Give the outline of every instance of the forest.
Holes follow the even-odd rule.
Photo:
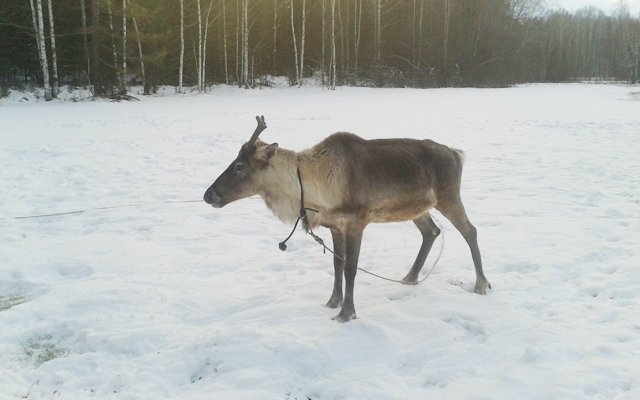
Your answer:
[[[47,100],[55,97],[61,85],[90,88],[94,96],[119,98],[128,96],[128,88],[134,85],[144,86],[144,94],[154,93],[160,85],[173,85],[179,93],[188,89],[205,92],[213,85],[223,83],[248,88],[273,85],[273,77],[284,76],[291,85],[302,85],[309,82],[333,88],[337,85],[377,87],[500,87],[527,82],[563,82],[581,80],[611,80],[637,82],[640,77],[640,18],[632,15],[622,1],[612,14],[593,8],[584,8],[573,13],[549,8],[543,0],[144,0],[13,0],[0,2],[0,97],[12,89],[24,90],[36,86],[44,87]]]

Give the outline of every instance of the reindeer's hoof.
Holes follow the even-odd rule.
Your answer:
[[[418,284],[418,282],[417,278],[412,277],[408,276],[405,276],[400,282],[406,285],[414,285]]]
[[[341,323],[349,322],[350,321],[357,318],[355,311],[347,311],[346,312],[344,308],[342,308],[339,314],[332,318],[334,320]]]
[[[487,293],[487,289],[491,289],[491,286],[489,282],[485,280],[481,281],[477,281],[473,292],[482,295],[486,295]]]
[[[329,301],[325,304],[325,307],[332,309],[334,309],[340,307],[343,303],[343,299],[341,298],[335,298],[332,296]]]

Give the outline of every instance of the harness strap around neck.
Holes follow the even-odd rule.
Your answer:
[[[300,208],[299,215],[297,219],[291,232],[285,240],[279,243],[279,249],[282,251],[287,251],[286,242],[291,238],[295,231],[300,220],[304,221],[303,222],[303,226],[308,233],[308,221],[304,204],[304,192],[300,170],[299,163],[297,169],[297,176],[300,188]]]
[[[298,163],[297,171],[297,175],[300,187],[300,208],[299,215],[289,236],[283,241],[279,243],[279,249],[284,252],[287,248],[285,243],[291,238],[295,231],[299,222],[302,220],[304,231],[309,234],[313,237],[316,242],[323,246],[323,251],[327,250],[340,260],[342,260],[342,257],[338,256],[334,251],[327,247],[322,238],[321,238],[314,233],[308,220],[307,211],[312,211],[318,213],[319,211],[314,209],[308,208],[304,206],[304,190],[300,171],[300,167]]]

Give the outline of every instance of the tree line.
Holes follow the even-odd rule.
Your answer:
[[[62,84],[91,88],[95,96],[124,97],[131,85],[143,85],[145,93],[152,93],[161,85],[175,85],[180,92],[188,85],[204,92],[211,84],[226,83],[248,88],[271,84],[274,76],[285,76],[291,85],[301,85],[308,79],[333,88],[337,85],[388,87],[504,86],[526,82],[559,82],[583,79],[611,79],[637,82],[640,76],[640,19],[631,15],[622,1],[615,12],[608,14],[594,8],[585,8],[574,13],[547,10],[543,0],[149,0],[14,0],[0,2],[0,90],[44,84],[47,99],[54,97]]]

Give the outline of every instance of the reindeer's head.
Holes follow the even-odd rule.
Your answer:
[[[267,127],[263,116],[256,116],[258,124],[250,140],[242,146],[237,157],[206,191],[203,198],[205,202],[212,205],[213,207],[220,208],[231,202],[257,194],[260,188],[261,176],[269,166],[269,161],[275,154],[278,148],[278,143],[268,145],[258,140],[259,134]]]

